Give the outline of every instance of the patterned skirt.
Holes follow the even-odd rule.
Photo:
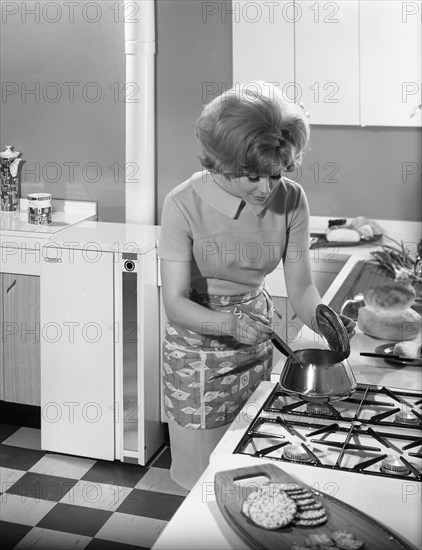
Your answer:
[[[272,345],[270,339],[257,345],[248,345],[240,343],[230,336],[202,335],[181,327],[173,323],[169,323],[166,328],[163,349],[162,389],[164,410],[168,418],[184,427],[194,429],[209,429],[219,427],[232,422],[261,381],[270,379],[272,364]],[[200,294],[191,290],[190,299],[207,308],[224,312],[233,312],[237,304],[242,304],[242,309],[247,310],[271,320],[273,313],[272,301],[267,291],[261,287],[247,294],[232,296],[223,296]]]

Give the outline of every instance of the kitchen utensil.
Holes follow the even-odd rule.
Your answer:
[[[273,344],[276,349],[292,360],[297,363],[300,363],[300,360],[296,353],[287,345],[287,343],[282,340],[279,335],[274,332],[273,333],[271,339]]]
[[[350,353],[350,341],[345,327],[337,314],[328,306],[321,304],[316,309],[317,323],[322,335],[326,338],[327,342],[331,349],[314,349],[314,348],[298,350],[294,352],[299,361],[296,361],[289,356],[280,375],[280,385],[283,390],[306,401],[325,402],[340,400],[351,396],[356,389],[357,383],[350,365],[345,361]]]
[[[351,532],[360,540],[365,543],[365,548],[380,548],[384,550],[411,549],[411,546],[377,521],[349,505],[327,494],[316,491],[285,472],[280,468],[272,464],[260,464],[260,465],[219,472],[215,476],[215,487],[217,504],[225,519],[237,534],[252,549],[272,550],[276,548],[289,548],[294,545],[305,546],[305,539],[311,533],[325,534],[329,535],[335,531],[346,531]],[[293,483],[298,483],[313,493],[315,500],[322,502],[328,517],[327,522],[323,525],[310,528],[296,526],[292,523],[286,527],[271,531],[259,527],[252,523],[242,512],[242,506],[243,502],[251,492],[257,489],[258,477],[266,477],[270,482]]]
[[[414,359],[407,357],[397,356],[394,352],[394,344],[384,344],[377,347],[373,356],[377,356],[383,359],[388,364],[392,366],[401,366],[418,367],[422,366],[422,357],[418,359]]]
[[[299,360],[294,351],[290,348],[286,342],[284,342],[273,330],[271,337],[272,342],[278,351],[289,357],[294,361],[299,362]],[[255,323],[265,325],[263,326],[267,327],[271,326],[260,316],[256,315],[242,307],[241,305],[237,305],[236,309],[240,311],[241,313],[246,315],[254,321]],[[235,314],[237,314],[236,311],[235,309]]]
[[[419,362],[421,361],[417,358],[411,358],[403,356],[385,353],[377,353],[365,352],[361,352],[360,355],[363,356],[367,357],[380,358],[392,360],[406,361],[413,362]]]

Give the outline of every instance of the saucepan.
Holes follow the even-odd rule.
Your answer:
[[[280,376],[279,384],[285,392],[305,401],[320,402],[336,401],[348,398],[355,392],[357,384],[354,374],[347,360],[350,353],[350,341],[346,330],[338,315],[328,306],[321,304],[316,309],[317,322],[321,333],[325,338],[331,349],[320,349],[314,348],[295,350],[292,355],[284,351],[286,344],[275,334],[272,340],[275,346],[288,357]]]
[[[320,332],[325,337],[330,349],[309,348],[293,351],[279,335],[273,332],[271,338],[273,345],[282,353],[287,356],[287,360],[282,370],[279,381],[280,386],[285,392],[305,401],[322,402],[336,401],[348,398],[356,391],[357,383],[347,358],[350,354],[350,341],[347,331],[338,315],[328,306],[321,304],[316,307],[316,318]],[[237,306],[238,310],[249,316],[254,321],[263,323],[263,319],[245,310],[241,306]]]

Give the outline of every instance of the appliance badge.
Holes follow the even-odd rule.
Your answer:
[[[62,259],[60,258],[52,258],[46,257],[43,259],[47,262],[54,263],[61,263],[62,261]]]

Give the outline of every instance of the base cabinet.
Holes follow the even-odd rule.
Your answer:
[[[0,277],[1,295],[1,348],[0,352],[1,370],[1,399],[14,403],[39,406],[40,402],[40,291],[39,276],[8,273],[1,273]]]
[[[157,452],[164,442],[163,427],[160,421],[159,390],[159,293],[157,283],[157,261],[155,249],[144,255],[112,253],[98,250],[90,253],[88,249],[74,250],[49,247],[44,250],[41,268],[41,294],[42,298],[41,319],[42,332],[41,347],[41,447],[45,450],[95,458],[136,462],[143,465]]]
[[[42,368],[41,375],[41,442],[42,449],[109,460],[114,460],[114,384],[113,253],[103,253],[92,258],[81,250],[64,250],[51,247],[45,251],[41,268],[41,293],[43,300],[41,311],[42,336],[41,341]]]

